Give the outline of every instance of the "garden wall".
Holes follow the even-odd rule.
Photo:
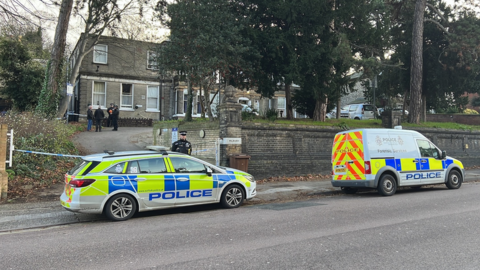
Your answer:
[[[431,122],[452,122],[469,125],[480,125],[480,115],[468,114],[427,114],[427,116],[426,121]]]

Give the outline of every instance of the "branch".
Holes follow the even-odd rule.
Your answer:
[[[448,22],[444,17],[439,11],[439,10],[432,5],[433,4],[427,3],[425,4],[430,8],[438,15],[439,15],[442,20],[448,23]]]
[[[442,29],[442,31],[448,35],[451,35],[445,27],[438,22],[434,20],[430,19],[424,19],[425,22],[431,22],[435,24],[440,28]]]

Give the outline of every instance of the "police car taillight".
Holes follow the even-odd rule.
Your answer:
[[[79,188],[88,186],[95,182],[97,180],[93,179],[72,179],[74,180],[70,180],[69,184],[71,187],[75,187]]]
[[[365,161],[365,174],[371,174],[371,170],[370,161]]]

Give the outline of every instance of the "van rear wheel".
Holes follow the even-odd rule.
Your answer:
[[[381,176],[377,189],[379,194],[385,196],[390,196],[394,194],[395,194],[397,187],[396,181],[394,177],[389,174],[385,174]]]
[[[461,174],[456,170],[451,170],[448,176],[447,182],[445,183],[448,188],[451,189],[459,189],[462,184],[463,180]]]

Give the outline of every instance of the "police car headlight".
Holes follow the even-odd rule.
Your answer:
[[[253,176],[251,175],[244,175],[244,176],[247,180],[251,182],[255,182],[255,180]]]

